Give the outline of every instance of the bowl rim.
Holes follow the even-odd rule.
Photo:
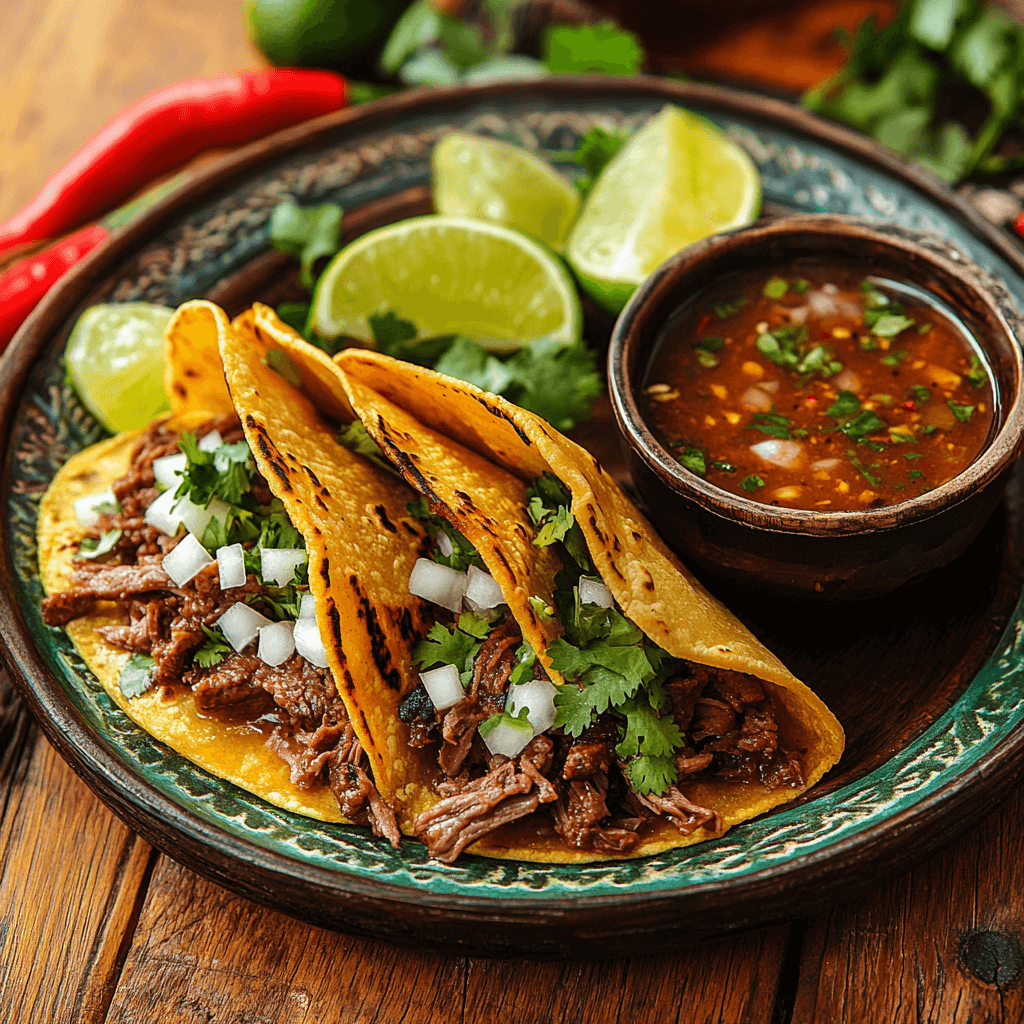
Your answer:
[[[953,251],[952,242],[926,232],[838,214],[793,214],[747,225],[700,240],[666,260],[638,287],[615,323],[607,357],[609,396],[622,439],[668,489],[699,504],[703,511],[765,531],[810,536],[833,536],[888,531],[932,518],[964,502],[1011,468],[1024,446],[1024,318],[1001,284],[962,254],[951,260],[920,243],[939,239]],[[641,413],[635,391],[634,370],[641,370],[643,354],[674,300],[685,288],[685,282],[710,261],[723,255],[734,260],[753,244],[824,234],[841,234],[885,247],[897,257],[925,263],[941,277],[954,280],[978,298],[1007,345],[1013,388],[1001,427],[971,464],[953,478],[923,494],[877,508],[834,512],[778,506],[734,494],[685,469],[656,437]],[[991,343],[979,337],[979,344],[993,356]]]

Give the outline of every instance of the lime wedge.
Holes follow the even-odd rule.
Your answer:
[[[164,387],[164,331],[175,310],[146,303],[96,304],[86,309],[75,324],[67,343],[64,355],[67,375],[83,403],[105,428],[114,433],[144,427],[158,414],[170,410]]]
[[[434,207],[440,214],[484,219],[508,226],[540,240],[558,252],[564,250],[569,231],[579,212],[578,192],[542,159],[525,149],[496,140],[469,134],[454,133],[441,140],[433,150],[432,161]]]
[[[581,336],[581,315],[574,283],[560,259],[544,246],[514,230],[485,221],[436,215],[404,220],[373,231],[353,241],[336,256],[319,279],[311,306],[310,327],[323,339],[346,336],[372,343],[367,317],[392,310],[417,326],[420,338],[452,334],[467,334],[493,353],[513,352],[531,340],[545,336],[571,343]]]
[[[761,187],[758,171],[747,153],[706,120],[690,112],[667,106],[627,143],[600,175],[570,236],[566,254],[585,291],[599,304],[617,313],[638,285],[665,259],[703,237],[753,221],[760,211]]]

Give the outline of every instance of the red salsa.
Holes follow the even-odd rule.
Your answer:
[[[683,466],[726,490],[774,505],[822,511],[860,510],[897,503],[930,490],[964,470],[984,450],[994,419],[995,392],[983,356],[965,330],[919,295],[894,283],[811,265],[742,276],[696,302],[666,329],[650,362],[640,397],[646,420]]]

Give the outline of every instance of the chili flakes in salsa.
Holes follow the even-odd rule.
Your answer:
[[[964,331],[932,306],[895,293],[880,282],[851,273],[800,266],[797,273],[751,274],[732,281],[729,291],[699,302],[665,331],[648,369],[640,402],[655,433],[686,468],[730,492],[775,505],[821,511],[861,510],[897,503],[930,490],[962,472],[983,451],[994,417],[994,393],[989,371]]]

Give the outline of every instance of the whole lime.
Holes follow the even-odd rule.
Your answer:
[[[243,0],[246,22],[253,41],[271,62],[277,65],[333,68],[348,73],[366,73],[373,70],[380,52],[391,30],[409,3],[409,0]]]

